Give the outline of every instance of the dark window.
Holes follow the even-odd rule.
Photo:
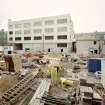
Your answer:
[[[61,49],[61,52],[63,52],[63,49]]]
[[[53,40],[54,38],[54,36],[45,36],[45,40]]]
[[[50,52],[50,49],[48,49],[48,52]]]
[[[31,40],[31,37],[24,37],[24,40]]]
[[[67,35],[58,35],[58,37],[56,38],[61,39],[67,39]]]
[[[96,45],[97,41],[94,41],[94,45]]]
[[[94,50],[94,53],[97,54],[98,52],[98,50]]]
[[[93,55],[93,51],[89,51],[92,53]]]
[[[30,48],[25,48],[25,51],[30,51]]]
[[[41,36],[38,36],[34,37],[34,40],[42,40],[42,37]]]
[[[67,47],[67,43],[59,43],[58,42],[57,47]]]
[[[23,44],[21,43],[18,43],[14,44],[14,50],[23,50]]]
[[[75,52],[76,52],[76,42],[72,42],[72,51]]]
[[[11,54],[12,52],[13,51],[8,51],[8,54]]]
[[[21,37],[15,37],[15,40],[21,40]]]
[[[12,35],[13,33],[13,31],[9,31],[9,34]]]
[[[14,38],[10,37],[9,40],[12,41],[13,39]]]

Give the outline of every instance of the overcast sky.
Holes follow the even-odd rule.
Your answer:
[[[105,0],[0,0],[0,29],[3,28],[6,30],[7,30],[7,27],[8,19],[18,20],[25,19],[40,17],[50,16],[57,15],[66,14],[70,14],[74,24],[74,29],[76,33],[79,32],[92,32],[97,30],[98,31],[105,31]]]

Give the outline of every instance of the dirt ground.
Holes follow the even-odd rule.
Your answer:
[[[2,94],[15,84],[19,81],[18,80],[17,76],[10,75],[2,74],[0,77],[0,94]]]

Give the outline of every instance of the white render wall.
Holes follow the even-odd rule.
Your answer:
[[[48,44],[44,44],[44,51],[48,52],[48,50],[49,48],[51,52],[55,52],[60,53],[62,48],[63,50],[63,52],[67,54],[69,54],[71,51],[71,45],[72,47],[71,43],[66,44],[69,46],[67,48],[63,47],[57,47],[57,43],[46,43]],[[23,45],[23,50],[27,49],[25,48],[30,48],[30,51],[42,51],[43,49],[43,44],[41,43],[26,43],[24,44]]]
[[[77,54],[80,55],[78,54],[88,55],[90,51],[90,49],[95,50],[99,50],[99,46],[100,47],[102,51],[104,40],[103,39],[104,35],[102,33],[98,32],[95,33],[84,33],[76,34],[76,42]],[[94,44],[94,41],[96,41],[96,44]]]
[[[84,54],[88,55],[89,53],[89,48],[98,49],[99,47],[99,42],[98,40],[96,45],[92,44],[95,42],[93,41],[85,41],[81,40],[83,41],[77,41],[76,45],[77,49],[77,54],[82,54],[86,55]]]
[[[44,40],[44,42],[46,46],[45,45],[45,50],[48,50],[49,47],[51,50],[52,51],[56,51],[54,52],[58,51],[57,52],[61,50],[62,48],[57,47],[57,43],[67,43],[68,45],[68,47],[63,47],[65,53],[66,52],[70,52],[71,48],[71,44],[74,39],[73,23],[71,19],[71,16],[68,14],[64,15],[53,16],[49,17],[45,17],[33,19],[24,20],[16,21],[9,20],[8,22],[8,43],[16,44],[17,43],[22,43],[23,45],[23,50],[25,50],[25,48],[30,48],[32,50],[37,50],[43,48],[43,37],[48,36],[54,36],[54,39],[52,40]],[[65,19],[65,18],[67,19],[67,23],[61,24],[59,24],[57,23],[57,19]],[[59,28],[60,27],[67,27],[67,31],[63,32],[57,32],[57,28]],[[54,22],[54,24],[50,25],[45,25],[45,21],[47,21],[48,20],[53,20]],[[57,37],[59,35],[67,35],[67,39],[62,39],[58,40]],[[36,21],[41,21],[42,23],[42,25],[40,26],[33,26],[34,22],[38,22]],[[45,32],[46,27],[47,28],[53,28],[54,30],[53,32],[49,33]],[[42,29],[42,32],[40,33],[35,34],[33,31],[35,29]],[[30,23],[32,27],[24,28],[24,23]],[[42,40],[34,40],[34,36],[42,36]],[[30,34],[26,34],[25,36],[24,31],[25,30],[30,30],[31,32]],[[31,40],[27,41],[24,40],[24,37],[30,37],[31,35]],[[15,37],[20,37],[22,38],[21,41],[17,41],[16,42]],[[17,24],[21,24],[21,27],[20,28],[16,28],[15,25]],[[15,32],[16,31],[18,31],[21,30],[21,34],[16,35]],[[9,31],[13,31],[13,35],[9,35]],[[11,42],[9,39],[10,38],[12,37],[13,39]],[[10,28],[10,25],[14,26],[12,27],[14,28]]]

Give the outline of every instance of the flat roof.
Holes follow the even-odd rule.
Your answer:
[[[70,16],[71,18],[71,15],[69,14],[61,14],[63,15],[58,15],[50,16],[46,16],[42,17],[44,16],[40,17],[31,18],[23,19],[8,19],[8,22],[16,22],[27,21],[38,20],[50,18],[61,17],[66,16]]]

